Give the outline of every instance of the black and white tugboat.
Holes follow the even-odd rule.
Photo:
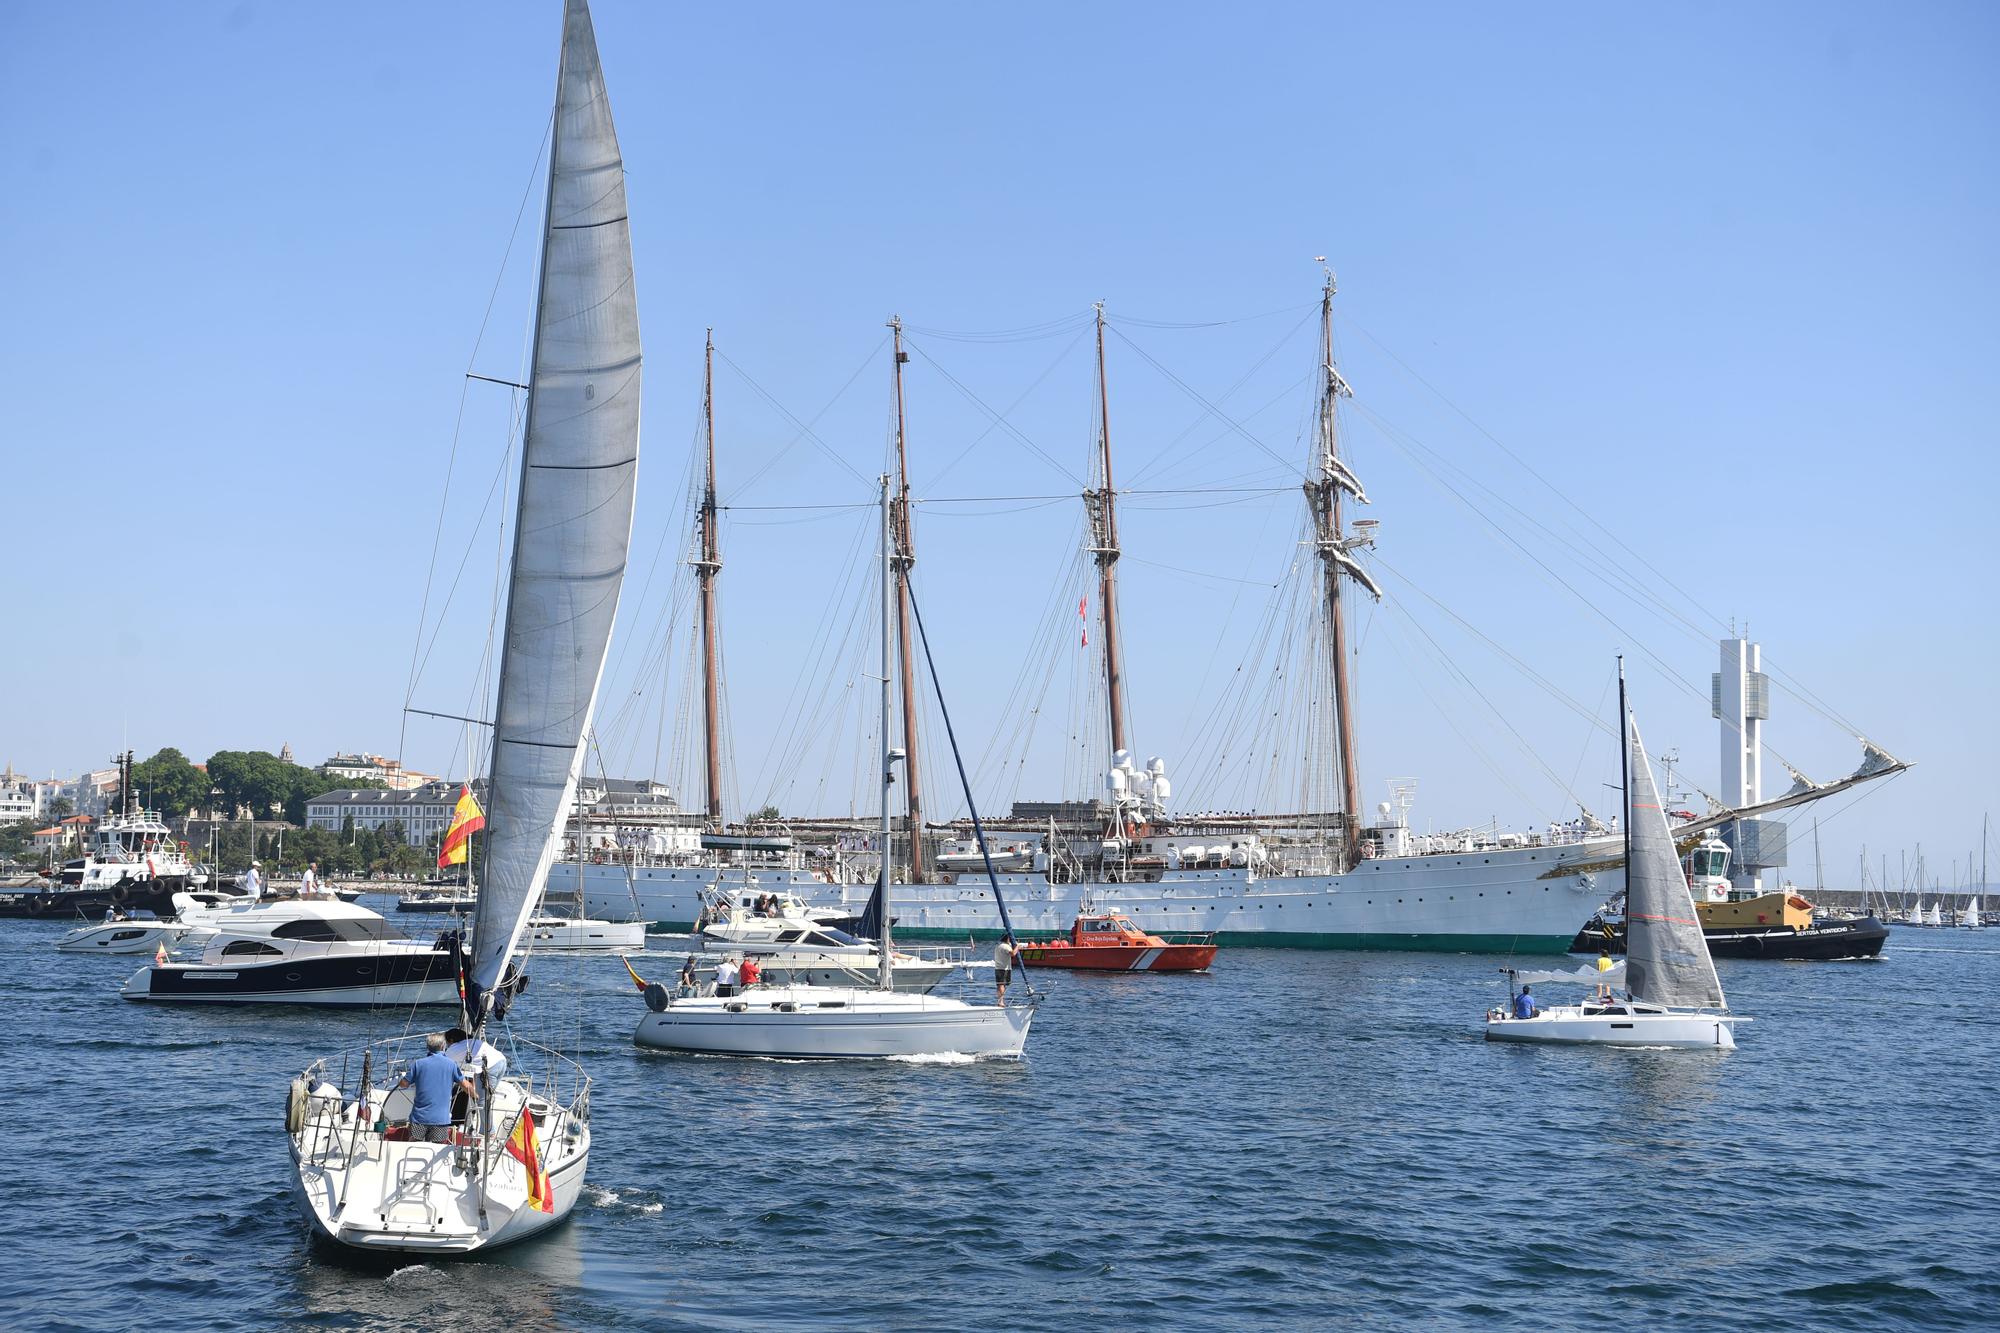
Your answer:
[[[176,840],[159,814],[138,807],[132,775],[133,753],[120,755],[120,812],[105,816],[97,825],[85,854],[49,870],[45,884],[0,894],[0,917],[102,918],[111,908],[126,913],[148,912],[163,918],[175,914],[174,895],[200,886],[205,879],[189,861],[185,845]]]
[[[1727,876],[1730,848],[1718,839],[1707,836],[1681,858],[1709,950],[1713,957],[1788,960],[1825,960],[1875,957],[1881,952],[1890,930],[1872,912],[1856,919],[1815,918],[1813,905],[1791,885],[1769,893],[1734,888]],[[1626,929],[1623,919],[1600,914],[1584,926],[1570,946],[1571,953],[1625,953]]]

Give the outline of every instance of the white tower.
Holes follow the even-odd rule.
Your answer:
[[[1769,682],[1761,667],[1761,647],[1744,637],[1721,640],[1720,671],[1712,676],[1712,713],[1720,722],[1720,799],[1732,809],[1754,804],[1762,799],[1762,722],[1769,718]],[[1732,849],[1730,880],[1738,889],[1755,889],[1763,869],[1786,865],[1786,829],[1782,823],[1767,824],[1755,818],[1740,820],[1718,831]]]

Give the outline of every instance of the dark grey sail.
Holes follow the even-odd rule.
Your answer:
[[[1669,1006],[1727,1008],[1652,774],[1634,715],[1626,711],[1628,753],[1626,910],[1628,988],[1635,1000]]]

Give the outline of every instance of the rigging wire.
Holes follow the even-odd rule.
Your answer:
[[[403,706],[406,711],[413,702],[423,667],[419,660],[431,593],[455,467],[472,381],[467,377],[462,384],[426,575]],[[531,169],[475,337],[465,372],[469,378],[477,361],[528,205],[553,133],[556,112],[552,109],[531,165]],[[400,713],[397,758],[402,763],[407,739],[408,711]],[[423,652],[423,661],[428,662],[428,652]]]

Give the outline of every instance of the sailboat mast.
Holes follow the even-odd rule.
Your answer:
[[[1099,571],[1100,618],[1104,652],[1110,745],[1113,756],[1127,748],[1124,708],[1124,690],[1115,567],[1121,553],[1117,531],[1108,416],[1108,385],[1106,377],[1103,302],[1095,303],[1097,386],[1099,390],[1099,464],[1102,487],[1085,493],[1092,532],[1092,553]]]
[[[1319,407],[1317,475],[1304,484],[1315,525],[1316,547],[1322,564],[1329,661],[1334,707],[1335,736],[1342,791],[1344,869],[1351,869],[1360,859],[1362,811],[1344,602],[1344,579],[1352,578],[1364,585],[1379,601],[1381,592],[1352,556],[1352,550],[1367,543],[1365,538],[1347,538],[1343,524],[1343,490],[1365,504],[1366,498],[1353,474],[1339,458],[1336,409],[1338,398],[1352,394],[1334,362],[1331,313],[1336,281],[1329,270],[1324,284],[1321,306],[1321,389]]]
[[[890,725],[893,710],[890,643],[893,576],[892,561],[893,505],[888,474],[881,477],[881,588],[880,697],[879,729],[882,751],[881,762],[878,899],[880,904],[880,918],[877,988],[887,991],[893,988],[890,889],[893,880],[891,791],[897,754],[890,741]]]
[[[1617,657],[1620,727],[1621,803],[1624,807],[1624,818],[1622,822],[1622,860],[1625,873],[1629,876],[1632,864],[1631,835],[1633,821],[1630,800],[1630,731],[1631,725],[1626,696],[1626,685],[1622,654]],[[1629,879],[1627,905],[1629,911]]]
[[[713,342],[710,328],[705,344],[703,411],[706,461],[704,487],[698,516],[700,556],[695,563],[700,589],[700,610],[703,645],[703,683],[706,816],[718,824],[723,813],[720,770],[718,630],[716,620],[716,577],[721,567],[716,486],[713,405]]]
[[[892,508],[895,547],[894,570],[897,599],[897,615],[905,760],[906,810],[909,833],[911,883],[922,883],[925,871],[920,773],[918,762],[917,714],[919,696],[914,687],[913,656],[911,640],[909,572],[915,561],[911,523],[906,461],[903,368],[909,357],[902,345],[902,327],[899,315],[890,319],[894,342],[893,366],[896,407],[896,435],[897,487]]]

